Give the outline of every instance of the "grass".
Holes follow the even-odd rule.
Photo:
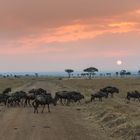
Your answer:
[[[91,127],[97,124],[104,129],[109,136],[112,137],[119,139],[127,140],[136,139],[134,140],[140,139],[140,104],[138,101],[134,102],[128,103],[125,98],[128,91],[132,91],[136,90],[140,91],[140,79],[138,78],[122,78],[110,79],[112,78],[104,79],[94,79],[90,80],[86,79],[66,79],[60,80],[57,78],[21,78],[17,79],[13,78],[1,78],[0,81],[0,91],[2,92],[5,88],[10,87],[14,90],[20,89],[22,87],[33,82],[39,81],[48,83],[47,84],[49,89],[54,95],[56,91],[67,90],[73,90],[80,91],[84,96],[85,94],[87,104],[86,105],[84,101],[81,107],[80,105],[80,110],[83,115],[85,120],[88,122]],[[118,88],[119,88],[120,92],[119,94],[115,94],[115,98],[103,99],[103,102],[96,101],[91,103],[87,101],[90,101],[90,95],[93,91],[94,90],[98,90],[106,86],[114,86]]]
[[[118,78],[114,79],[94,79],[90,80],[86,79],[69,79],[71,80],[66,79],[60,80],[52,79],[49,81],[58,87],[62,87],[59,90],[74,90],[79,91],[84,95],[85,95],[87,102],[90,100],[90,95],[93,91],[94,90],[98,90],[106,86],[114,86],[119,88],[120,92],[119,94],[115,94],[115,98],[104,99],[103,102],[96,101],[88,104],[84,104],[81,108],[84,108],[82,109],[81,109],[86,119],[89,123],[93,123],[93,127],[94,126],[96,122],[98,124],[107,132],[109,136],[124,140],[127,139],[140,139],[140,122],[139,118],[140,114],[140,104],[137,100],[136,102],[132,101],[131,103],[128,103],[125,98],[128,91],[132,91],[136,90],[140,91],[140,79],[138,78],[125,78],[127,79],[121,78]],[[56,90],[57,90],[59,89],[57,87]]]
[[[11,89],[12,87],[12,91],[13,91],[17,89],[18,91],[18,88],[21,88],[26,85],[34,81],[32,80],[34,79],[22,78],[0,78],[0,92],[1,94],[3,90],[10,87]]]

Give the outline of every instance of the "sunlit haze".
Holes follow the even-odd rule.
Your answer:
[[[140,0],[0,0],[0,72],[10,72],[39,71],[37,72],[46,71],[62,71],[67,68],[71,68],[78,71],[91,66],[97,67],[100,70],[119,70],[123,69],[134,70],[139,70],[140,68]],[[124,63],[121,65],[117,65],[115,61],[120,60]]]

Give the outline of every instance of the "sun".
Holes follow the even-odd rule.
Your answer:
[[[117,65],[122,65],[122,61],[121,60],[117,60],[116,64],[117,62]]]

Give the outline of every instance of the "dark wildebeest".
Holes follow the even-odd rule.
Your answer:
[[[126,100],[127,98],[130,102],[131,98],[133,98],[135,102],[135,99],[138,99],[140,102],[140,93],[137,91],[133,91],[135,92],[127,92]]]
[[[9,107],[9,105],[12,106],[16,106],[16,105],[20,106],[20,100],[18,96],[11,95],[7,100],[7,107]]]
[[[42,113],[43,113],[46,103],[48,107],[48,112],[50,112],[50,106],[48,105],[53,104],[55,107],[56,105],[56,100],[50,95],[52,94],[46,94],[44,95],[37,95],[35,99],[32,103],[32,104],[34,108],[34,113],[38,113],[38,109],[39,105],[43,105]]]
[[[11,88],[7,88],[1,93],[4,94],[9,94],[7,93],[11,92]]]
[[[31,106],[31,105],[30,101],[33,100],[35,100],[36,96],[39,95],[43,95],[47,94],[47,91],[41,88],[37,88],[39,89],[34,89],[30,90],[26,97],[25,104],[26,107],[27,105]]]
[[[59,100],[61,104],[64,104],[63,99],[64,101],[68,100],[69,96],[68,98],[68,91],[58,91],[60,92],[56,92],[55,97],[56,101],[58,101]]]
[[[24,105],[23,101],[24,103],[27,96],[27,94],[23,91],[17,91],[13,93],[12,93],[8,99],[7,102],[7,106],[10,106],[8,105],[13,106],[19,105],[17,106]]]
[[[0,103],[4,103],[5,107],[6,106],[7,100],[10,96],[6,94],[0,94]]]
[[[80,92],[74,91],[59,91],[61,92],[56,92],[55,97],[56,101],[58,101],[59,100],[61,104],[62,104],[66,103],[67,105],[71,102],[79,102],[80,104],[80,100],[84,98],[84,97]]]
[[[96,93],[91,94],[91,103],[94,99],[95,100],[96,97],[97,99],[98,97],[99,101],[103,101],[102,100],[103,97],[108,98],[108,92],[99,91]]]
[[[114,95],[114,93],[119,93],[119,89],[115,87],[109,86],[106,87],[102,89],[100,89],[100,91],[107,92],[109,94],[111,94],[112,99]]]

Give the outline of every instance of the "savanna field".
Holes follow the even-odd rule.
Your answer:
[[[45,140],[46,138],[50,140],[59,140],[57,139],[65,140],[70,139],[77,140],[75,139],[86,140],[104,140],[140,140],[140,102],[137,100],[134,101],[133,99],[129,102],[126,98],[127,92],[136,90],[140,91],[140,78],[102,78],[100,79],[96,78],[91,80],[87,79],[70,79],[62,78],[64,79],[52,78],[0,78],[0,89],[1,93],[5,88],[11,87],[13,92],[20,90],[28,92],[31,88],[42,88],[50,92],[54,96],[57,91],[67,90],[72,91],[77,91],[86,97],[81,102],[81,104],[75,103],[70,103],[70,105],[62,105],[59,103],[55,106],[51,106],[51,113],[49,114],[46,109],[44,113],[34,114],[32,107],[6,107],[1,103],[0,110],[0,123],[1,127],[0,134],[0,139],[5,140],[9,139],[12,140],[33,140],[31,139],[39,140],[37,139]],[[97,91],[102,88],[107,86],[114,86],[119,89],[119,93],[114,94],[114,98],[110,97],[106,99],[104,97],[101,103],[97,98],[94,102],[90,102],[91,95],[93,91]],[[41,109],[41,106],[38,108]]]

